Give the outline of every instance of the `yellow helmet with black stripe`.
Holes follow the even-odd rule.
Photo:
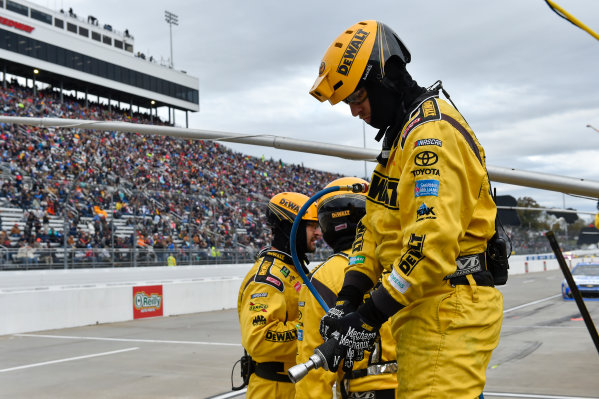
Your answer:
[[[283,222],[293,223],[300,210],[309,199],[306,195],[294,192],[282,192],[272,197],[268,204],[267,217],[271,225]],[[318,221],[316,205],[312,204],[306,211],[301,220]]]
[[[272,197],[268,204],[266,213],[268,224],[270,225],[272,233],[272,245],[279,250],[290,253],[290,235],[293,223],[299,212],[309,199],[306,195],[294,192],[282,192]],[[312,203],[308,208],[302,217],[298,232],[296,239],[296,246],[300,260],[305,260],[305,254],[308,250],[307,241],[306,228],[307,222],[314,222],[318,223],[317,211],[316,204]]]
[[[319,75],[309,93],[322,102],[327,100],[334,105],[350,96],[365,80],[383,80],[385,76],[385,65],[391,57],[398,57],[405,64],[409,63],[411,58],[409,51],[394,31],[384,24],[373,19],[356,23],[341,34],[328,48],[320,64]]]

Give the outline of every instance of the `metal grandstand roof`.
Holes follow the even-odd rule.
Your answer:
[[[92,15],[85,21],[72,13],[56,12],[23,0],[13,1],[0,1],[0,71],[29,79],[34,79],[33,69],[39,70],[35,80],[68,90],[73,90],[147,108],[165,106],[190,111],[199,111],[199,79],[177,70],[133,50],[133,38],[127,31],[123,33],[113,30],[109,24],[100,25]]]

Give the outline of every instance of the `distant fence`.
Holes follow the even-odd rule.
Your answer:
[[[178,248],[174,250],[147,248],[66,248],[37,248],[33,250],[23,251],[16,248],[1,248],[0,249],[0,271],[5,270],[71,269],[84,268],[145,267],[167,266],[169,256],[173,255],[177,265],[202,265],[254,263],[257,250],[241,247],[233,249],[220,249],[216,250],[192,248]],[[308,254],[311,261],[321,261],[327,258],[332,252],[326,249],[320,249],[314,254]]]

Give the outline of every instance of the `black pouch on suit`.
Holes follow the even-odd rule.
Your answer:
[[[498,216],[495,221],[495,233],[491,239],[487,243],[486,258],[487,268],[492,274],[495,285],[505,285],[508,279],[508,274],[509,264],[508,259],[511,254],[511,242],[499,220]]]

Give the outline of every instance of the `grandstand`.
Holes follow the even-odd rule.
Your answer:
[[[45,128],[1,123],[0,128],[0,254],[3,269],[164,265],[168,254],[174,254],[180,264],[250,262],[257,250],[269,242],[269,232],[263,217],[265,202],[279,191],[297,191],[311,195],[339,176],[272,159],[260,159],[232,151],[221,144],[209,141],[73,128]],[[85,21],[70,10],[55,12],[25,1],[0,1],[0,111],[3,115],[115,121],[172,126],[171,109],[194,113],[199,110],[198,79],[135,52],[133,35],[120,32],[90,16]],[[509,230],[518,253],[549,250],[544,239],[515,228]],[[168,120],[161,120],[154,111],[156,107],[169,107]],[[315,258],[326,257],[325,244],[321,242]]]
[[[262,215],[265,202],[279,191],[299,191],[310,195],[338,176],[270,159],[260,159],[233,152],[218,143],[78,129],[46,128],[1,124],[0,141],[0,254],[4,268],[73,267],[163,265],[168,254],[175,254],[181,264],[250,261],[257,250],[270,240]],[[25,1],[0,1],[0,59],[2,74],[0,109],[3,115],[125,121],[134,123],[172,125],[174,121],[163,121],[154,114],[153,108],[164,105],[175,110],[199,111],[198,79],[141,56],[134,51],[134,37],[127,32],[122,33],[90,16],[86,21],[71,12],[55,12]]]
[[[111,132],[86,131],[79,129],[49,129],[2,124],[0,136],[0,162],[2,185],[0,191],[0,215],[4,232],[17,223],[23,236],[12,240],[7,252],[15,252],[22,237],[34,245],[38,238],[60,249],[67,244],[75,248],[91,245],[93,254],[90,258],[99,258],[95,253],[102,249],[135,248],[131,243],[143,240],[145,248],[151,246],[160,253],[177,252],[184,263],[190,261],[189,252],[193,261],[228,261],[241,251],[244,259],[268,241],[268,232],[262,218],[264,203],[276,192],[286,190],[313,193],[338,175],[236,153],[217,143]],[[89,103],[87,108],[81,101],[64,96],[62,102],[52,89],[38,90],[34,96],[32,89],[12,83],[0,92],[0,107],[6,114],[17,115],[74,117],[75,113],[89,119],[107,119],[122,120],[127,114],[96,103]],[[25,237],[27,219],[34,214],[33,226],[47,214],[49,223]],[[212,259],[206,251],[214,247],[221,253],[221,259]],[[148,115],[134,114],[134,121],[149,123]],[[62,251],[58,251],[55,264],[62,266]],[[74,243],[67,243],[71,235]],[[50,228],[55,234],[49,237]]]

